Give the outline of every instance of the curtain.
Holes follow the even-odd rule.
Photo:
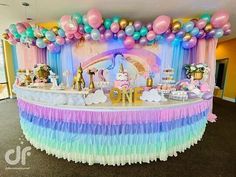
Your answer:
[[[199,40],[197,47],[197,53],[196,55],[197,59],[197,63],[204,63],[208,65],[210,69],[210,72],[209,76],[208,81],[207,81],[209,85],[212,92],[213,93],[215,85],[215,76],[216,60],[215,51],[216,53],[216,48],[218,40],[216,39],[211,39],[207,40],[203,39],[201,40]]]
[[[14,74],[16,75],[19,68],[18,65],[18,61],[16,47],[15,45],[11,45],[12,55],[14,70]]]
[[[60,53],[52,53],[47,51],[47,64],[51,67],[52,71],[58,75],[59,76],[58,80],[60,84],[61,82],[63,77],[62,72],[62,68],[60,58]]]
[[[182,43],[180,42],[177,44],[173,45],[173,53],[171,61],[172,59],[172,67],[174,70],[174,77],[177,82],[179,80],[183,77],[181,76],[182,74],[184,59],[184,50],[182,46]]]
[[[77,68],[74,68],[73,65],[73,61],[72,48],[72,44],[68,44],[61,47],[60,59],[60,62],[57,62],[61,64],[61,66],[57,66],[61,68],[61,73],[66,72],[64,71],[69,71],[70,73],[69,77],[69,81],[70,85],[72,85],[73,79],[73,75],[75,75],[77,70]],[[65,83],[66,82],[64,77],[63,76],[62,81]]]
[[[19,69],[33,69],[34,65],[38,63],[46,63],[46,49],[40,49],[35,46],[28,47],[23,44],[17,43],[16,48],[18,61],[18,65]]]
[[[172,63],[173,49],[172,45],[168,43],[163,43],[159,45],[160,54],[161,64],[161,69],[170,68],[172,67]]]

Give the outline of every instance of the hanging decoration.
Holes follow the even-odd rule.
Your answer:
[[[79,41],[88,40],[101,41],[115,39],[123,40],[124,46],[128,49],[132,49],[136,43],[142,45],[140,46],[150,45],[161,42],[165,39],[169,43],[173,43],[175,39],[181,42],[184,49],[189,49],[193,47],[197,44],[198,39],[204,39],[219,38],[225,35],[229,35],[231,32],[231,25],[229,21],[229,14],[225,11],[218,11],[212,15],[210,14],[203,14],[197,19],[193,19],[183,24],[180,20],[172,20],[171,17],[164,15],[159,16],[151,23],[145,25],[138,21],[133,22],[127,19],[116,16],[112,18],[102,18],[102,15],[98,9],[90,9],[87,14],[83,15],[79,13],[76,13],[72,15],[65,15],[60,18],[58,26],[55,26],[49,30],[42,27],[34,27],[24,21],[23,23],[11,24],[7,30],[2,34],[2,38],[6,40],[11,44],[14,45],[19,42],[29,46],[36,46],[40,48],[46,48],[51,52],[60,52],[60,46],[67,44],[74,41],[81,40]]]

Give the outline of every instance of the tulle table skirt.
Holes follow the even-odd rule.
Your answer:
[[[43,103],[30,101],[19,97],[18,102],[20,121],[23,132],[32,145],[38,149],[45,150],[47,154],[52,154],[59,158],[63,158],[72,161],[92,164],[97,163],[105,165],[122,165],[136,163],[148,162],[159,160],[163,161],[167,160],[168,156],[177,156],[177,152],[182,152],[199,141],[203,136],[207,122],[207,118],[209,111],[211,100],[198,100],[183,104],[175,105],[170,104],[163,107],[158,106],[150,108],[144,108],[140,107],[132,109],[133,108],[116,109],[115,107],[102,109],[93,109],[89,106],[68,108],[70,107],[49,106]]]

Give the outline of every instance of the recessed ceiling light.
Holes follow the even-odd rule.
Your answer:
[[[26,2],[22,2],[22,5],[26,7],[30,6],[28,5],[30,4]]]

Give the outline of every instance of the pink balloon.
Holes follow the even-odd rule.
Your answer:
[[[207,22],[205,20],[201,19],[199,19],[196,24],[196,28],[197,27],[200,29],[202,29],[206,26]]]
[[[22,23],[25,27],[26,28],[31,27],[31,25],[27,22],[22,22]]]
[[[74,37],[74,35],[69,33],[66,33],[66,37],[69,39],[73,39]]]
[[[171,18],[168,16],[163,15],[158,17],[154,20],[153,25],[153,31],[157,34],[163,34],[169,27],[171,22]]]
[[[117,33],[119,31],[120,27],[118,23],[112,23],[110,28],[113,33]]]
[[[175,38],[175,35],[172,33],[168,35],[166,39],[168,42],[172,42]]]
[[[20,35],[22,33],[26,30],[25,26],[21,23],[17,23],[16,25],[17,31]]]
[[[125,48],[130,49],[134,47],[135,43],[134,39],[131,37],[130,36],[126,37],[126,39],[124,40],[124,44]]]
[[[93,27],[93,28],[97,28],[101,25],[103,21],[102,16],[99,10],[98,10],[94,8],[94,9],[89,10],[87,14],[87,18],[89,25]]]
[[[150,41],[154,40],[156,36],[155,32],[153,31],[149,31],[147,34],[147,39]]]
[[[218,11],[215,13],[213,15],[211,19],[211,24],[214,25],[212,26],[216,28],[220,28],[222,27],[228,22],[229,18],[229,13],[225,11],[221,10],[223,11]]]
[[[229,22],[225,24],[225,25],[221,28],[225,31],[231,28],[231,26],[230,22]]]
[[[79,39],[83,36],[78,32],[77,31],[74,35],[74,37],[77,39]]]
[[[60,36],[56,36],[56,43],[60,45],[64,45],[65,41],[65,39],[64,38]]]
[[[77,32],[78,26],[78,25],[77,21],[70,16],[69,15],[65,15],[61,17],[60,21],[60,25],[63,30],[67,33],[69,34],[73,34]]]
[[[51,43],[47,45],[47,49],[51,52],[55,49],[55,44],[53,43]]]
[[[9,37],[8,42],[12,45],[16,45],[17,43],[17,42],[13,37]]]

